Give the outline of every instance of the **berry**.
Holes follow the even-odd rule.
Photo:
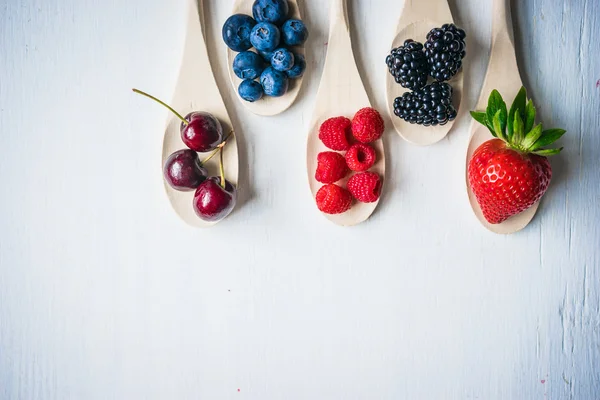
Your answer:
[[[346,176],[349,171],[344,156],[336,152],[329,151],[319,153],[317,159],[318,163],[315,175],[315,179],[319,182],[327,184],[337,182]]]
[[[428,126],[444,125],[456,118],[457,112],[452,104],[452,88],[449,84],[440,82],[435,82],[415,92],[406,92],[402,96],[395,99],[394,106],[394,111],[395,115],[412,124],[416,124]]]
[[[308,31],[305,25],[302,21],[298,20],[290,19],[282,26],[282,39],[285,45],[290,46],[299,46],[305,43],[308,38]]]
[[[379,139],[382,135],[385,129],[384,122],[379,112],[372,108],[368,107],[360,110],[356,113],[352,121],[352,133],[355,139],[362,143],[369,143]]]
[[[446,81],[452,78],[462,66],[462,60],[465,56],[465,51],[466,45],[464,40],[466,36],[465,31],[457,27],[453,24],[445,24],[440,28],[433,28],[427,35],[427,40],[425,44],[425,53],[429,66],[429,73],[436,81]]]
[[[260,83],[253,80],[245,80],[239,85],[238,92],[240,97],[246,101],[250,102],[254,102],[259,100],[263,97],[264,93],[263,89]]]
[[[345,159],[348,167],[353,171],[361,172],[366,171],[371,168],[374,164],[376,160],[376,153],[374,149],[369,145],[361,143],[356,143],[346,152]]]
[[[258,52],[266,63],[270,64],[271,62],[274,51],[258,51]]]
[[[290,70],[294,65],[294,54],[285,48],[279,48],[274,51],[272,56],[271,63],[274,69],[283,72]]]
[[[485,218],[491,224],[498,224],[513,216],[526,210],[538,202],[548,189],[552,175],[551,166],[546,156],[559,153],[562,149],[541,149],[555,141],[566,132],[560,128],[543,131],[541,123],[534,127],[535,109],[532,102],[526,103],[526,90],[522,88],[510,109],[510,115],[500,94],[496,91],[492,91],[486,112],[473,112],[472,116],[489,129],[498,138],[489,140],[476,149],[468,163],[468,179],[470,187],[475,196]]]
[[[250,36],[250,41],[252,45],[259,51],[264,52],[269,52],[275,50],[278,46],[280,42],[280,32],[278,28],[274,25],[268,22],[260,22],[253,27]]]
[[[306,63],[305,58],[304,56],[300,54],[294,53],[294,65],[290,70],[286,71],[286,75],[287,74],[289,78],[294,79],[299,78],[303,76],[306,68]]]
[[[350,148],[352,122],[347,117],[335,117],[327,120],[320,126],[319,133],[319,138],[328,149],[339,151],[344,151]]]
[[[423,44],[408,38],[401,47],[393,49],[386,59],[386,63],[390,73],[401,86],[410,90],[417,90],[426,85],[428,76],[429,68],[427,62],[427,58],[423,50]]]
[[[278,97],[282,96],[286,93],[288,89],[289,83],[287,76],[284,72],[277,71],[272,67],[267,67],[262,73],[260,78],[260,82],[264,90],[264,93],[268,96],[274,97]]]
[[[236,55],[233,62],[233,70],[236,75],[241,79],[254,79],[260,76],[260,74],[265,70],[265,64],[262,58],[258,54],[251,51],[245,51]]]
[[[352,176],[349,180],[347,185],[348,189],[354,198],[363,203],[371,203],[377,201],[380,196],[382,184],[379,175],[373,172],[362,172]]]
[[[277,25],[281,25],[286,21],[289,10],[289,6],[287,0],[256,0],[253,4],[252,11],[254,18],[259,22],[269,22]]]
[[[318,208],[321,212],[328,214],[340,214],[345,212],[350,209],[352,202],[352,196],[349,191],[335,184],[327,184],[320,188],[316,195],[316,200]]]
[[[492,139],[481,145],[474,153],[469,163],[468,170],[468,177],[471,188],[476,197],[485,218],[491,224],[501,223],[511,216],[521,213],[532,206],[541,198],[548,188],[552,174],[552,170],[547,158],[535,155],[524,155],[506,146],[505,142],[499,139]]]
[[[231,49],[238,52],[245,51],[252,47],[250,40],[250,34],[257,22],[251,17],[243,14],[235,14],[228,18],[224,24],[222,30],[222,37],[226,45]]]

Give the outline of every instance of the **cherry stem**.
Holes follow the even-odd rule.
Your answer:
[[[219,165],[220,171],[221,185],[223,189],[226,189],[226,185],[224,173],[223,153],[223,147],[221,147],[217,150],[219,150],[220,158]]]
[[[168,109],[180,119],[185,125],[189,125],[189,122],[180,114],[170,106],[157,98],[147,93],[140,90],[133,88],[135,89],[131,89],[136,93],[139,94],[151,99],[167,108]]]
[[[222,143],[217,146],[217,149],[213,150],[213,152],[205,159],[201,161],[201,165],[203,165],[206,163],[215,156],[217,152],[226,145],[227,141],[233,132],[232,130],[228,135],[223,141]]]
[[[205,164],[215,156],[220,149],[219,147],[212,152],[210,154],[208,157],[201,161],[201,165],[203,165]]]

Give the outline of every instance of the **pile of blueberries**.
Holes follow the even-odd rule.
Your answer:
[[[304,56],[294,51],[294,47],[302,46],[308,38],[308,30],[302,21],[295,19],[288,19],[289,7],[287,0],[256,0],[253,4],[252,10],[254,18],[243,14],[235,14],[228,18],[222,29],[223,39],[227,46],[234,51],[239,52],[233,62],[233,71],[242,81],[238,89],[240,97],[246,101],[253,102],[259,100],[265,95],[273,97],[283,96],[289,89],[289,80],[302,77],[306,68],[306,64]]]
[[[444,125],[456,118],[457,112],[452,103],[453,88],[447,81],[456,75],[462,66],[462,61],[466,54],[465,31],[452,24],[445,24],[441,27],[432,29],[427,35],[425,44],[409,39],[401,46],[392,50],[385,60],[390,73],[398,84],[410,90],[394,100],[394,112],[396,116],[412,124],[427,126]],[[429,75],[434,79],[433,83],[427,84]]]

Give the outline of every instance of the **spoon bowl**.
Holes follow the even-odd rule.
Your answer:
[[[280,97],[271,97],[264,95],[260,100],[253,102],[249,102],[242,99],[237,91],[242,81],[233,71],[232,67],[234,59],[239,53],[227,47],[227,51],[228,71],[231,83],[237,97],[246,108],[255,114],[263,116],[272,116],[277,115],[287,110],[295,101],[298,95],[302,85],[303,77],[296,79],[289,79],[289,87],[286,93]],[[255,0],[236,0],[234,6],[232,14],[243,14],[252,16],[252,6]],[[289,7],[288,19],[301,19],[301,15],[297,0],[287,0]],[[304,45],[295,47],[289,50],[302,55],[306,57]],[[256,51],[253,47],[250,51]]]
[[[409,38],[424,44],[427,35],[433,28],[440,27],[444,24],[453,22],[452,16],[446,0],[406,0],[404,8],[396,31],[396,35],[392,44],[392,49],[400,46]],[[386,88],[388,112],[395,128],[399,135],[407,141],[414,144],[424,146],[433,144],[443,139],[452,128],[454,121],[447,122],[447,124],[427,127],[408,123],[394,114],[394,100],[409,90],[402,87],[386,69]],[[453,88],[452,102],[458,112],[461,103],[463,90],[463,74],[462,69],[448,82]]]
[[[217,86],[212,71],[202,29],[204,22],[202,8],[202,0],[188,0],[188,22],[182,63],[171,106],[184,116],[193,111],[202,111],[210,113],[218,119],[222,126],[224,132],[231,132],[226,144],[223,149],[223,160],[226,179],[234,185],[238,184],[238,153],[236,139],[231,122]],[[165,180],[164,185],[167,196],[173,208],[182,220],[191,226],[203,228],[213,226],[217,222],[205,222],[196,215],[193,208],[194,191],[188,192],[180,192],[170,187]],[[172,153],[185,147],[180,134],[181,120],[175,116],[170,116],[166,126],[163,142],[161,172],[162,176],[162,166]],[[204,165],[210,176],[219,176],[219,157],[214,157]],[[209,153],[200,153],[200,158],[204,159]]]
[[[317,96],[314,113],[307,140],[307,168],[309,184],[314,200],[317,192],[323,185],[315,179],[315,175],[317,164],[317,157],[320,152],[328,150],[319,139],[319,126],[330,117],[344,116],[350,119],[362,108],[370,106],[369,98],[363,85],[357,68],[352,50],[347,13],[346,0],[332,0],[331,11],[331,22],[327,56],[325,62],[323,74]],[[332,215],[324,214],[330,221],[342,226],[350,226],[358,224],[368,219],[377,207],[378,201],[373,203],[363,203],[355,202],[349,210],[342,214]],[[375,164],[370,170],[379,174],[383,182],[385,181],[385,157],[383,141],[380,139],[371,144],[377,153],[377,160]],[[349,177],[336,183],[344,188]]]
[[[492,45],[488,69],[476,109],[485,110],[490,93],[496,88],[505,99],[513,99],[523,85],[518,68],[512,36],[512,25],[510,21],[510,9],[507,0],[494,0],[493,9]],[[468,163],[476,149],[487,140],[493,139],[492,135],[485,127],[473,120],[471,124],[469,142],[467,149],[465,174],[467,191],[470,203],[475,215],[482,225],[492,232],[500,234],[510,234],[521,230],[529,224],[535,215],[539,202],[527,210],[506,220],[499,224],[491,224],[485,219],[475,196],[470,187],[468,180]]]

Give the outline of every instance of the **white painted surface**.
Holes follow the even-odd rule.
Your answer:
[[[564,154],[554,159],[555,179],[531,225],[514,236],[490,234],[473,216],[464,189],[464,158],[469,122],[464,112],[476,102],[489,52],[491,1],[451,1],[453,14],[469,35],[463,114],[446,140],[426,148],[409,145],[390,130],[386,136],[388,167],[384,198],[370,221],[350,229],[337,227],[320,216],[312,203],[305,175],[305,139],[324,57],[328,16],[328,2],[309,1],[303,12],[312,33],[307,49],[312,63],[297,103],[278,118],[257,117],[243,108],[230,88],[219,31],[233,4],[228,1],[207,0],[207,38],[220,85],[239,136],[243,203],[227,220],[210,230],[189,229],[172,211],[164,194],[160,174],[161,143],[166,112],[129,92],[134,85],[167,99],[172,96],[183,46],[185,1],[0,0],[0,179],[3,185],[0,212],[0,399],[418,399],[597,400],[600,396],[600,244],[598,171],[600,87],[599,3],[592,0],[533,0],[513,2],[517,50],[523,78],[546,124],[568,128]],[[392,0],[352,0],[350,13],[357,61],[373,103],[385,110],[385,59],[402,4]],[[119,137],[122,146],[114,150],[110,144]]]

